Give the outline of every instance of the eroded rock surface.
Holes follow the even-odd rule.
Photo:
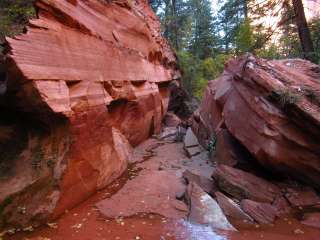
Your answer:
[[[131,146],[135,146],[153,134],[160,132],[162,119],[168,109],[170,81],[179,77],[179,73],[176,69],[175,58],[167,43],[161,36],[159,22],[151,9],[145,1],[53,0],[39,0],[34,3],[37,9],[38,19],[31,20],[26,33],[12,38],[7,38],[6,72],[7,76],[5,90],[0,103],[1,111],[7,116],[0,121],[0,155],[0,214],[2,223],[20,226],[39,223],[58,216],[82,201],[120,176],[126,168],[131,152]]]
[[[253,157],[262,165],[281,176],[290,176],[306,182],[318,188],[320,187],[320,107],[320,81],[319,66],[303,60],[296,59],[290,60],[268,61],[256,58],[250,55],[245,56],[229,61],[226,65],[224,73],[216,80],[209,82],[203,101],[198,111],[194,116],[194,123],[192,127],[202,145],[207,145],[219,130],[223,129],[239,142],[241,146],[248,150]],[[229,154],[230,159],[225,159],[228,155],[223,153],[221,161],[233,165],[235,156]],[[238,151],[228,151],[236,154]]]
[[[261,224],[269,224],[273,223],[277,215],[277,211],[275,207],[268,203],[261,203],[246,199],[241,201],[241,206],[244,211],[256,221]]]
[[[249,199],[261,202],[271,203],[275,200],[277,196],[281,195],[280,188],[273,184],[250,173],[245,172],[241,170],[229,167],[224,165],[220,165],[215,170],[213,176],[217,183],[220,189],[234,197],[239,200],[245,199]]]

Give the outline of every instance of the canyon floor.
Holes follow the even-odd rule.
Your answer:
[[[113,240],[135,240],[208,240],[243,240],[256,239],[289,240],[293,239],[318,240],[320,235],[320,230],[304,226],[290,217],[278,219],[274,225],[265,226],[259,225],[245,226],[236,226],[240,232],[218,231],[206,226],[189,223],[186,219],[187,209],[176,200],[172,195],[184,190],[180,181],[182,173],[187,169],[193,172],[209,176],[214,167],[207,159],[204,152],[192,158],[188,158],[182,144],[169,140],[160,140],[152,138],[143,143],[135,149],[128,170],[116,181],[108,187],[100,191],[89,199],[73,209],[68,211],[55,222],[43,227],[25,232],[19,232],[14,235],[4,237],[5,240]]]

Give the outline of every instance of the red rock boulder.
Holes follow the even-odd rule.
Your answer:
[[[200,143],[205,144],[221,128],[227,131],[258,160],[260,164],[282,176],[289,175],[311,184],[316,187],[320,188],[320,67],[307,61],[297,59],[291,60],[281,60],[269,61],[256,58],[250,55],[245,56],[229,61],[222,76],[213,81],[209,82],[203,101],[199,109],[198,115],[194,116],[194,131],[199,138]]]
[[[30,21],[25,34],[7,39],[5,63],[6,73],[5,88],[1,84],[0,108],[4,116],[0,121],[0,222],[18,226],[36,224],[58,216],[87,198],[99,189],[103,188],[123,173],[126,168],[131,148],[155,133],[160,133],[162,119],[168,109],[169,95],[169,85],[172,80],[179,78],[174,56],[167,43],[161,36],[159,22],[151,9],[145,1],[139,0],[132,1],[66,0],[39,0],[35,2],[38,18]]]

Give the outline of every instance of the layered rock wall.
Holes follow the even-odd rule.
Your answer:
[[[140,0],[129,1],[79,0],[39,0],[35,2],[38,18],[30,21],[25,33],[14,38],[7,38],[6,72],[5,91],[0,96],[1,119],[0,152],[0,218],[3,225],[25,226],[32,223],[36,224],[58,216],[82,201],[120,176],[126,168],[131,148],[147,138],[152,134],[160,131],[162,119],[167,110],[169,99],[169,83],[180,76],[176,67],[175,58],[167,43],[160,35],[160,24],[146,1]]]

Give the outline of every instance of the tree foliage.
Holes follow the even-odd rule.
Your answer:
[[[2,42],[5,36],[12,36],[22,32],[24,26],[27,22],[29,18],[33,17],[35,14],[33,6],[32,7],[33,0],[1,0],[0,3],[0,42]]]

